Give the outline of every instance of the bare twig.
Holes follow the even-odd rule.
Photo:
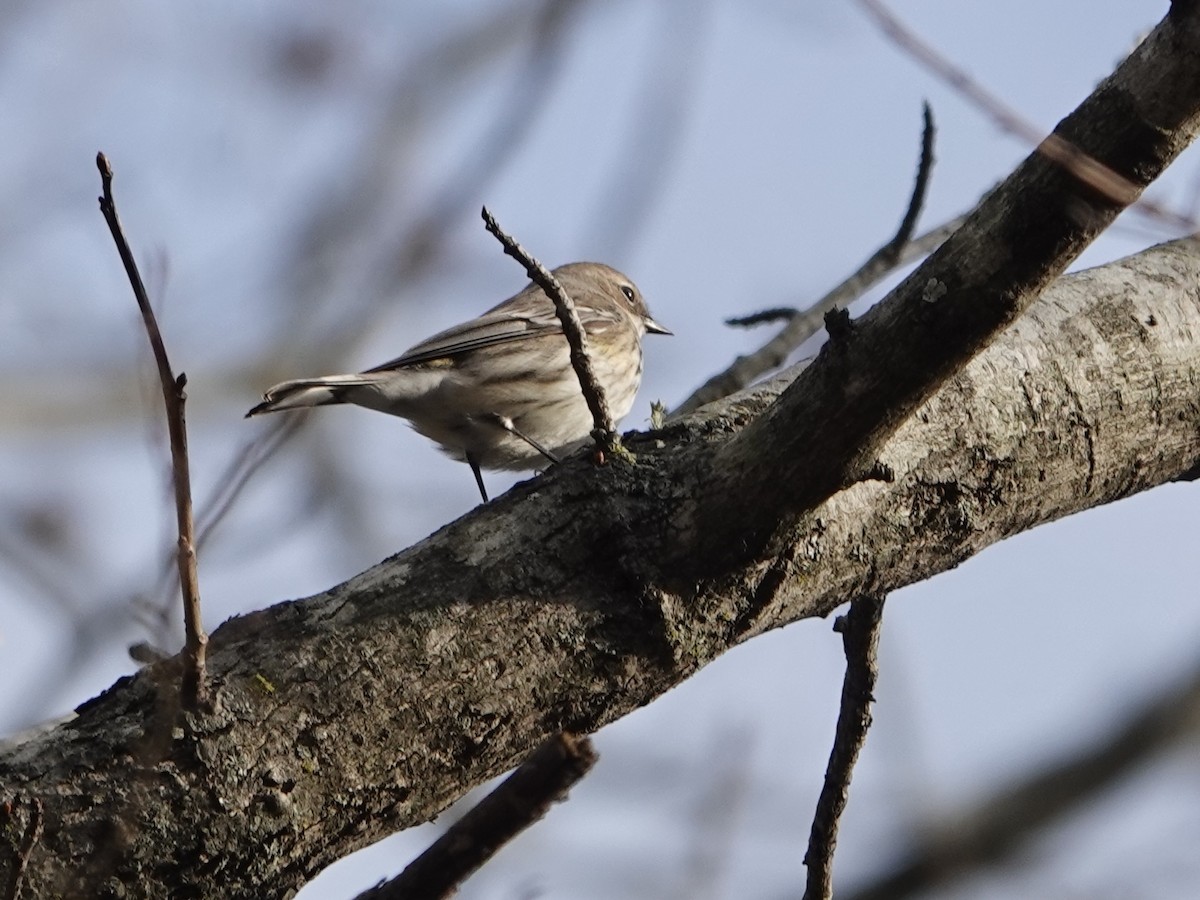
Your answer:
[[[645,43],[646,53],[635,98],[631,98],[620,154],[611,165],[597,209],[589,214],[586,245],[598,248],[598,258],[619,258],[628,256],[627,248],[635,246],[677,169],[679,154],[690,131],[688,121],[696,109],[695,99],[704,80],[698,76],[716,3],[700,0],[677,0],[649,5],[660,16],[658,36]]]
[[[184,413],[186,376],[182,373],[177,377],[172,372],[161,334],[136,263],[118,217],[112,193],[113,170],[104,153],[98,153],[96,161],[102,178],[103,195],[99,198],[100,208],[110,229],[137,301],[155,358],[167,415],[174,480],[178,532],[177,560],[182,594],[186,638],[184,652],[182,697],[185,708],[197,709],[207,704],[205,677],[205,656],[207,637],[202,625],[194,538],[190,476]]]
[[[43,802],[39,797],[33,797],[29,803],[29,818],[21,838],[10,884],[5,896],[7,900],[19,900],[25,872],[31,852],[41,836],[43,825]],[[11,821],[21,804],[19,799],[4,804],[7,817]]]
[[[603,388],[597,377],[588,351],[586,334],[573,302],[553,274],[527,252],[510,236],[502,230],[488,209],[484,206],[482,214],[487,230],[501,242],[505,253],[520,262],[533,282],[539,285],[553,302],[570,348],[570,358],[593,419],[594,426],[593,437],[600,449],[611,450],[618,442],[614,423]]]
[[[552,803],[565,798],[566,792],[586,774],[596,762],[597,756],[588,738],[561,732],[549,737],[501,784],[450,828],[396,877],[359,895],[358,900],[428,900],[451,896],[462,882],[477,870],[511,839],[545,815]]]
[[[927,195],[928,187],[934,161],[934,146],[936,131],[930,105],[927,101],[923,103],[923,118],[922,141],[917,173],[909,203],[902,221],[894,237],[881,251],[884,256],[894,266],[904,248],[910,243]]]
[[[847,665],[834,743],[814,817],[804,862],[808,870],[804,900],[823,900],[832,896],[832,863],[840,817],[845,809],[853,769],[865,740],[871,721],[870,707],[878,674],[876,656],[885,596],[869,595],[852,600],[847,616],[837,618],[835,629],[842,632]]]
[[[1141,190],[1135,183],[1082,151],[1069,141],[1054,132],[1042,138],[1043,131],[1027,121],[1013,108],[985,88],[904,25],[881,0],[858,0],[884,32],[896,45],[983,111],[999,128],[1037,147],[1040,153],[1060,165],[1081,182],[1119,207],[1129,206],[1165,223],[1190,231],[1196,229],[1196,222],[1143,197],[1138,200]]]
[[[937,249],[966,217],[957,217],[913,239],[911,235],[923,204],[933,160],[934,127],[929,106],[925,104],[921,155],[913,191],[903,220],[895,235],[874,253],[848,278],[807,309],[790,316],[788,323],[776,336],[754,353],[737,358],[731,366],[711,378],[672,411],[673,416],[689,413],[708,403],[741,390],[763,374],[782,365],[790,353],[823,327],[825,313],[836,307],[844,308],[897,267]],[[775,309],[726,323],[736,325],[757,324],[783,311]]]

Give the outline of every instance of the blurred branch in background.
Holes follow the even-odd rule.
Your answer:
[[[196,553],[202,550],[260,468],[278,452],[303,423],[305,416],[301,414],[270,421],[260,434],[246,443],[232,458],[217,478],[212,495],[199,505],[201,510],[196,527]],[[159,649],[172,647],[172,628],[174,605],[171,598],[179,588],[178,570],[171,559],[166,559],[156,588],[152,594],[134,599],[135,616],[152,636]]]
[[[376,108],[379,114],[373,128],[365,130],[357,159],[346,167],[351,183],[338,179],[319,192],[326,198],[313,204],[311,218],[301,226],[284,266],[285,295],[295,304],[283,311],[279,341],[274,350],[295,354],[303,347],[317,366],[333,362],[362,337],[365,321],[382,308],[390,308],[397,286],[420,280],[445,253],[443,244],[454,221],[475,209],[488,186],[503,173],[548,99],[560,73],[564,47],[579,12],[591,0],[523,0],[486,15],[471,18],[461,29],[400,67]],[[497,106],[464,160],[434,189],[424,211],[413,210],[414,168],[410,162],[417,144],[433,127],[433,121],[457,108],[446,95],[472,77],[476,88],[492,79],[510,52],[527,41],[526,57],[503,103]],[[315,315],[317,308],[333,306],[338,311],[334,321]]]
[[[918,836],[910,851],[886,873],[867,884],[838,894],[848,900],[897,900],[947,886],[983,868],[1008,862],[1048,827],[1073,814],[1173,747],[1195,740],[1200,730],[1200,666],[1142,704],[1105,736],[1084,745],[1075,752],[1028,774],[956,815],[912,829]]]
[[[754,734],[750,725],[725,725],[714,735],[712,745],[705,751],[701,766],[704,776],[693,781],[698,793],[687,821],[692,827],[678,886],[671,894],[677,900],[716,900],[731,896],[728,880],[740,828],[746,827],[743,818],[754,777]]]
[[[628,131],[621,156],[610,170],[609,187],[600,193],[601,198],[583,244],[591,249],[592,258],[616,262],[626,257],[640,241],[647,222],[656,208],[676,168],[688,132],[686,127],[699,86],[701,55],[708,32],[712,3],[708,0],[666,0],[658,5],[661,16],[658,35],[650,42],[634,108],[628,118]]]
[[[503,781],[457,821],[396,877],[359,895],[358,900],[434,900],[454,895],[462,883],[522,832],[544,817],[555,802],[565,801],[568,791],[595,766],[598,756],[589,737],[561,732],[549,736]]]
[[[1138,197],[1140,191],[1129,179],[1093,158],[1089,157],[1057,133],[1048,134],[986,88],[929,43],[923,40],[890,11],[882,0],[858,0],[858,2],[896,46],[940,79],[988,117],[1000,129],[1039,149],[1042,154],[1061,165],[1082,182],[1117,204],[1131,208],[1184,233],[1196,230],[1198,224],[1191,217],[1177,213],[1144,197]]]

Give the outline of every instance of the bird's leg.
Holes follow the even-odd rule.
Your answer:
[[[509,417],[496,414],[488,414],[485,418],[526,443],[551,462],[556,464],[561,461],[549,450],[537,441],[520,431]]]
[[[470,467],[473,473],[483,501],[485,504],[489,500],[488,496],[479,465],[472,453],[468,452],[465,455],[466,460]]]

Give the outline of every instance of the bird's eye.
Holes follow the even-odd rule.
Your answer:
[[[629,285],[623,284],[620,288],[625,297],[632,303],[635,298],[635,292],[633,287]]]

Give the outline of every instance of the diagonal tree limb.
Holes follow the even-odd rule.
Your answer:
[[[710,497],[730,498],[699,513],[691,526],[706,537],[715,570],[736,541],[737,551],[771,558],[787,540],[786,524],[790,519],[867,476],[883,443],[933,392],[1028,308],[1038,295],[1125,208],[1037,150],[983,200],[960,229],[885,299],[866,313],[843,340],[830,340],[810,367],[765,415],[721,449]],[[1116,171],[1140,189],[1158,176],[1200,129],[1200,63],[1185,50],[1200,34],[1198,16],[1169,15],[1095,92],[1057,126],[1056,133],[1082,153]],[[788,448],[781,455],[761,456],[765,447]]]
[[[546,815],[553,803],[563,800],[568,790],[584,777],[596,763],[597,756],[589,739],[563,732],[553,735],[542,743],[514,772],[452,826],[398,876],[359,895],[358,900],[437,900],[455,895],[460,885],[498,851],[524,830]]]
[[[1067,278],[998,344],[947,385],[889,441],[882,455],[896,479],[859,485],[795,519],[792,544],[764,566],[751,559],[707,582],[713,589],[698,602],[671,589],[678,578],[704,578],[707,556],[669,560],[662,551],[683,532],[719,453],[769,410],[790,378],[785,376],[653,435],[631,438],[639,463],[598,473],[584,460],[570,460],[337,589],[233,619],[212,634],[208,671],[221,703],[212,716],[187,716],[154,757],[130,754],[153,728],[161,697],[174,697],[172,660],[150,666],[82,707],[73,723],[0,755],[0,791],[41,795],[56,826],[30,856],[27,876],[33,892],[71,894],[133,878],[141,894],[165,895],[165,887],[211,893],[212,877],[197,855],[219,860],[225,896],[260,896],[297,888],[327,864],[398,829],[430,819],[470,788],[519,763],[536,741],[557,730],[592,731],[651,700],[733,646],[799,618],[826,614],[849,597],[895,589],[952,567],[990,543],[1051,520],[1161,484],[1193,469],[1200,457],[1193,387],[1200,379],[1200,258],[1179,242],[1127,261]],[[82,860],[99,850],[121,864],[98,880]],[[125,801],[130,809],[112,823],[106,810]],[[0,879],[10,862],[0,843]]]

